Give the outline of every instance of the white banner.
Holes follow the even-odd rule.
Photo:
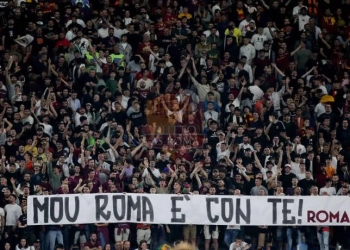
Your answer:
[[[15,42],[24,47],[26,47],[31,43],[33,42],[34,38],[34,37],[28,34],[27,35],[20,37],[14,40]]]
[[[350,196],[322,196],[318,197],[312,196],[289,197],[263,196],[217,196],[195,195],[135,194],[84,194],[45,196],[30,196],[28,200],[28,225],[65,224],[118,223],[135,223],[166,224],[225,225],[338,225],[350,225],[350,221],[347,212],[350,207]]]

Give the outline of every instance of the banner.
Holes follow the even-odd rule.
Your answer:
[[[216,225],[286,225],[350,225],[349,217],[347,213],[350,206],[350,197],[346,196],[299,196],[284,197],[276,196],[224,196],[190,195],[144,194],[121,194],[110,193],[106,194],[83,194],[40,196],[28,196],[28,225],[65,224],[116,223],[126,223],[173,224]]]
[[[34,37],[28,34],[27,35],[20,37],[16,39],[14,39],[15,42],[24,47],[26,47],[31,43],[33,42],[34,38]]]

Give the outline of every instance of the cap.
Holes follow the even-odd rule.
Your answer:
[[[26,122],[22,125],[25,126],[32,125],[28,122]]]
[[[291,169],[291,165],[290,164],[286,164],[285,167],[285,168],[288,167]]]

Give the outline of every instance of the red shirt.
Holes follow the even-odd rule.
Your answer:
[[[141,55],[144,60],[145,60],[146,64],[146,66],[149,60],[150,52],[143,49],[146,47],[151,47],[149,48],[153,49],[153,44],[149,42],[147,44],[143,43],[140,44],[137,51],[139,55]]]
[[[141,71],[137,73],[136,72],[135,78],[137,81],[141,79],[142,78],[142,74]],[[153,80],[153,75],[151,71],[149,71],[149,73],[147,77],[148,78]]]
[[[171,26],[172,25],[168,22],[171,22],[177,19],[176,18],[175,16],[171,14],[169,15],[170,14],[165,14],[163,18],[163,19],[167,26]]]
[[[93,248],[97,248],[101,247],[101,244],[97,241],[94,243],[93,243],[90,241],[89,241],[84,244],[85,248],[86,246],[90,248],[90,249]]]
[[[65,38],[64,39],[57,41],[55,48],[58,48],[60,46],[68,48],[70,46],[70,42]]]
[[[289,55],[287,54],[285,54],[276,58],[276,64],[279,69],[283,72],[288,68],[289,64]]]

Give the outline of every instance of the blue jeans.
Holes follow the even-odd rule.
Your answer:
[[[328,250],[329,248],[329,232],[325,232],[319,233],[318,231],[317,236],[320,246],[320,250]]]
[[[302,235],[299,229],[288,228],[286,233],[287,235],[287,242],[288,248],[286,249],[291,250],[292,250],[293,246],[293,231],[295,230],[297,233],[297,237],[296,242],[297,240],[297,245],[300,244],[301,244],[302,240],[302,238],[301,240]]]
[[[102,248],[103,247],[107,244],[106,243],[104,236],[102,232],[99,232],[98,238],[99,238]]]
[[[56,240],[57,240],[57,244],[63,244],[63,236],[61,231],[59,230],[51,230],[47,232],[47,236],[48,246],[47,250],[54,250],[56,244]]]
[[[235,241],[237,237],[240,232],[240,230],[238,229],[226,229],[224,237],[224,241],[227,246],[230,247],[231,244]]]

